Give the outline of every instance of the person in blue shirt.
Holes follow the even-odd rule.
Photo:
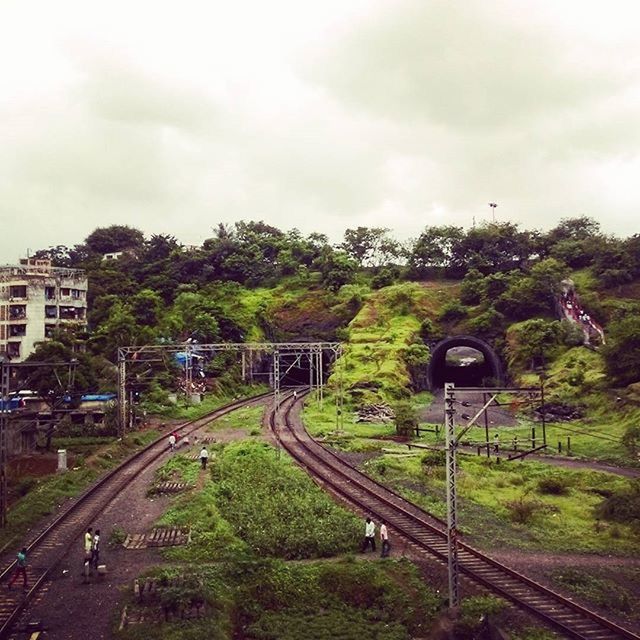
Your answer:
[[[21,551],[18,552],[16,561],[16,565],[13,576],[8,584],[8,588],[11,589],[12,585],[21,574],[23,578],[23,587],[26,591],[28,588],[28,582],[26,570],[27,562],[27,550],[24,546]]]

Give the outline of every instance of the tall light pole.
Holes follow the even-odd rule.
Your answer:
[[[489,202],[491,203],[488,203],[492,210],[492,218],[494,224],[496,220],[495,217],[495,210],[498,205],[494,202]]]

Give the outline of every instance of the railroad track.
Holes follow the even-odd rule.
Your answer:
[[[269,417],[270,426],[280,443],[294,459],[337,495],[363,512],[384,520],[399,534],[413,543],[422,551],[442,562],[447,563],[447,544],[445,523],[376,481],[367,477],[337,455],[311,438],[304,428],[298,415],[300,404],[293,397],[283,401],[279,412],[271,411]],[[510,568],[463,542],[458,542],[459,568],[467,577],[541,620],[566,636],[582,640],[640,640],[639,636],[609,620],[596,614]]]
[[[15,566],[15,562],[4,568],[0,574],[0,640],[7,637],[21,612],[43,584],[51,571],[62,559],[69,550],[69,545],[76,540],[99,513],[140,473],[163,454],[167,452],[167,437],[164,435],[134,454],[88,489],[71,505],[60,514],[55,520],[34,536],[27,545],[29,566],[27,570],[29,589],[26,593],[22,591],[20,578],[12,590],[8,590],[6,584]],[[180,425],[176,430],[181,436],[187,436],[212,421],[236,409],[261,402],[265,398],[272,395],[268,393],[233,402],[201,418]]]

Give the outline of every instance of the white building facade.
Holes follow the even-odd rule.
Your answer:
[[[88,280],[84,271],[79,269],[71,269],[51,266],[51,260],[37,259],[22,259],[19,265],[0,266],[0,355],[4,356],[12,362],[21,362],[33,352],[37,344],[50,338],[57,327],[74,326],[85,328],[87,324],[87,300]]]

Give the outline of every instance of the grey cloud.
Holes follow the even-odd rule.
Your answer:
[[[459,3],[442,0],[408,0],[391,6],[357,29],[323,59],[318,60],[306,70],[312,78],[326,85],[347,103],[392,119],[407,118],[412,121],[429,120],[458,128],[499,127],[511,124],[521,124],[529,118],[555,110],[580,108],[593,99],[624,86],[625,74],[604,73],[586,65],[576,64],[572,53],[557,36],[507,23],[492,12],[492,4],[475,0]]]
[[[195,90],[188,86],[178,86],[164,78],[155,78],[136,68],[132,61],[118,58],[108,60],[103,53],[100,57],[93,56],[81,62],[80,66],[85,78],[79,90],[80,98],[93,113],[105,119],[126,123],[170,126],[192,131],[213,127],[219,115],[217,107],[204,92]]]

